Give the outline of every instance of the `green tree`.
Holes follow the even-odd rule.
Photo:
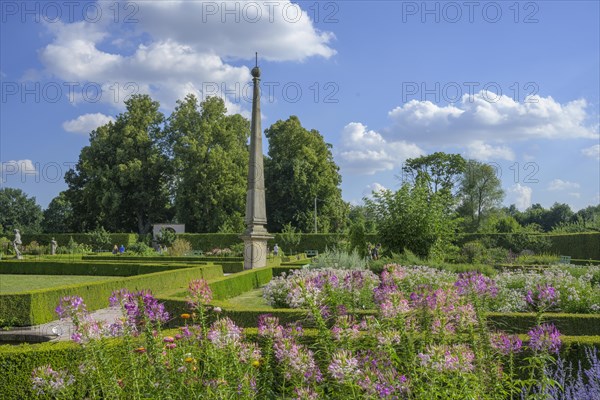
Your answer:
[[[94,251],[104,250],[108,250],[112,248],[111,238],[110,234],[102,227],[100,227],[88,233],[91,246]]]
[[[279,120],[265,131],[269,144],[268,156],[265,160],[265,181],[268,227],[271,232],[280,232],[286,223],[290,223],[303,232],[314,232],[315,198],[317,203],[318,232],[338,232],[344,229],[349,206],[342,199],[340,186],[341,178],[338,167],[334,161],[331,150],[332,146],[324,141],[323,136],[317,131],[304,129],[296,116],[292,116],[285,121]]]
[[[464,172],[466,167],[466,161],[460,154],[449,154],[442,152],[435,152],[435,153],[411,159],[407,159],[402,169],[403,177],[407,178],[409,182],[415,183],[417,179],[424,179],[433,193],[437,193],[438,190],[445,190],[453,194],[455,186]]]
[[[43,218],[42,208],[36,202],[35,197],[28,197],[21,189],[9,188],[0,188],[0,236],[8,236],[10,239],[14,229],[19,229],[24,233],[38,233],[40,230],[40,225]]]
[[[51,201],[47,209],[43,213],[44,216],[42,224],[43,233],[64,233],[73,232],[73,208],[64,191],[63,191]]]
[[[92,131],[90,135],[90,144],[82,149],[76,168],[67,172],[65,179],[69,187],[65,195],[73,207],[75,228],[82,231],[94,229],[102,225],[111,231],[133,231],[142,234],[149,233],[152,222],[168,220],[170,168],[166,155],[161,152],[160,144],[162,137],[161,125],[164,117],[159,111],[159,103],[154,101],[147,95],[135,95],[125,102],[126,112],[118,115],[115,122],[111,122]]]
[[[167,140],[172,148],[172,156],[177,178],[175,184],[175,205],[177,220],[186,224],[186,229],[191,232],[243,232],[248,168],[248,151],[247,144],[250,128],[249,121],[237,114],[228,116],[224,101],[217,97],[210,97],[199,105],[195,96],[189,95],[182,101],[178,101],[176,108],[168,120],[165,129]]]
[[[370,209],[363,205],[350,205],[349,209],[348,218],[348,222],[350,226],[352,225],[359,224],[363,225],[365,235],[366,234],[372,234],[377,232],[376,220],[374,215],[372,215]]]
[[[515,218],[523,225],[536,224],[540,226],[544,232],[548,232],[557,226],[566,224],[576,219],[575,215],[568,204],[555,202],[550,209],[546,209],[538,203],[532,205],[523,212],[518,214]]]
[[[290,224],[292,223],[284,224],[280,237],[284,248],[286,253],[293,253],[297,251],[297,248],[300,243],[301,239],[301,233],[296,230],[297,229]]]
[[[449,194],[442,191],[431,193],[428,184],[425,180],[417,180],[414,185],[406,182],[395,192],[387,190],[374,193],[373,199],[365,199],[366,205],[377,218],[377,228],[383,247],[393,252],[402,253],[406,249],[422,257],[430,256],[434,250],[442,250],[448,247],[455,232],[456,222],[453,214],[450,210],[449,204],[452,200]]]
[[[465,171],[460,181],[459,196],[461,203],[459,207],[459,212],[465,219],[468,224],[468,229],[476,232],[479,228],[483,220],[489,212],[498,206],[504,197],[504,192],[501,187],[501,183],[496,174],[494,168],[487,164],[472,160],[468,160],[466,166]]]

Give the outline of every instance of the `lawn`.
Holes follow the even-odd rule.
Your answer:
[[[20,292],[31,290],[48,288],[87,282],[94,282],[115,279],[115,277],[107,276],[89,276],[67,275],[20,275],[2,274],[0,277],[0,294]]]
[[[264,289],[260,288],[242,294],[242,295],[237,296],[226,300],[226,304],[231,307],[254,308],[273,308],[262,298],[263,290]]]

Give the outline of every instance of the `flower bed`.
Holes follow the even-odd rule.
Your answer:
[[[340,278],[331,288],[372,290],[376,314],[357,319],[329,297],[345,298],[346,292],[323,294],[332,271],[309,275],[307,284],[299,282],[299,293],[292,294],[308,312],[315,330],[310,340],[305,340],[304,328],[297,322],[283,325],[276,316],[259,316],[256,338],[246,337],[242,329],[211,304],[212,294],[209,284],[202,279],[190,282],[187,300],[192,310],[179,316],[186,322],[175,334],[161,331],[161,326],[169,317],[163,306],[148,292],[117,291],[111,297],[111,304],[121,306],[123,318],[106,327],[90,318],[81,298],[65,297],[57,310],[63,317],[71,317],[77,328],[72,338],[84,348],[78,365],[60,368],[42,364],[32,371],[30,388],[33,393],[56,398],[167,398],[314,399],[457,399],[472,398],[485,399],[534,398],[565,390],[580,394],[591,392],[600,378],[597,368],[589,368],[587,382],[568,377],[559,384],[559,376],[551,372],[563,340],[554,324],[545,321],[543,312],[553,304],[557,294],[549,285],[529,294],[526,301],[536,310],[534,323],[523,337],[489,329],[484,311],[499,291],[493,280],[476,273],[462,274],[456,284],[435,288],[416,279],[416,290],[407,295],[398,286],[407,283],[403,270],[392,267],[378,281],[367,274],[358,275],[356,270]],[[114,336],[122,338],[117,351],[108,346]],[[588,352],[589,361],[597,364],[597,353]]]
[[[325,297],[339,305],[354,309],[371,309],[377,301],[377,296],[383,291],[392,289],[408,295],[424,287],[440,289],[462,284],[460,275],[424,266],[416,266],[406,267],[395,264],[386,265],[380,281],[374,274],[367,271],[356,271],[351,273],[356,275],[354,286],[348,286],[346,280],[352,275],[346,270],[298,270],[286,275],[275,278],[264,288],[264,297],[272,307],[302,308],[304,305],[299,296],[300,287],[305,287],[315,297]],[[551,304],[546,307],[544,311],[576,313],[600,313],[600,267],[556,267],[545,268],[542,272],[521,270],[500,272],[493,280],[481,277],[480,285],[491,285],[494,289],[494,296],[486,305],[488,311],[503,312],[507,313],[533,311],[531,301],[527,303],[526,298],[548,287],[553,289]]]

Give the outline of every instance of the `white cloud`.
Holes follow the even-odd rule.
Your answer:
[[[522,185],[518,183],[510,187],[508,191],[511,199],[510,202],[515,204],[515,205],[519,210],[523,211],[529,207],[532,203],[532,188],[527,186]]]
[[[175,1],[140,2],[135,5],[135,24],[113,24],[111,18],[104,18],[99,24],[83,21],[67,24],[59,22],[47,26],[54,40],[39,52],[46,74],[70,82],[78,82],[81,88],[85,83],[92,82],[103,88],[101,99],[106,102],[121,104],[126,96],[136,93],[149,93],[166,108],[172,108],[177,100],[191,92],[201,99],[209,94],[225,97],[229,113],[239,112],[250,105],[250,101],[246,102],[241,88],[251,80],[249,67],[231,65],[230,60],[254,60],[254,50],[258,51],[260,59],[279,61],[302,61],[310,57],[332,57],[336,51],[329,46],[334,34],[317,30],[306,12],[296,21],[292,11],[300,7],[285,0],[276,2],[251,2],[254,6],[239,1],[219,2]],[[249,15],[253,8],[260,7],[261,18],[253,22],[254,16]],[[224,12],[226,6],[230,10],[239,8],[238,16]],[[236,94],[224,96],[224,89],[231,90]],[[111,9],[103,11],[112,16],[114,5],[110,5]],[[98,2],[99,7],[109,7],[108,3]],[[75,102],[83,100],[77,96]]]
[[[570,189],[576,189],[580,187],[580,184],[573,182],[568,181],[564,181],[560,179],[553,179],[549,184],[547,189],[551,191],[560,191]]]
[[[10,176],[20,176],[22,181],[24,179],[29,175],[33,175],[34,176],[38,174],[36,167],[32,161],[28,159],[21,160],[12,160],[0,163],[0,167],[1,177],[0,182],[6,182]]]
[[[377,172],[391,170],[399,168],[404,160],[424,155],[424,151],[414,144],[403,141],[387,141],[378,133],[368,129],[365,125],[356,122],[352,122],[343,127],[340,150],[337,154],[342,168],[348,172],[358,174],[371,175]]]
[[[68,132],[78,133],[83,134],[89,134],[93,130],[114,120],[112,117],[99,113],[94,113],[92,114],[85,114],[81,115],[75,119],[66,121],[62,124],[64,130]]]
[[[597,144],[587,148],[581,150],[582,154],[583,154],[588,157],[593,158],[600,160],[600,144]]]
[[[374,182],[374,183],[368,185],[363,189],[362,193],[363,197],[372,197],[373,194],[378,192],[387,190],[387,188],[379,183],[378,182]]]
[[[402,106],[397,107],[388,113],[393,122],[392,126],[385,130],[386,137],[400,137],[420,143],[439,145],[467,145],[475,141],[503,143],[519,140],[542,139],[599,138],[598,128],[586,126],[586,121],[589,117],[586,111],[587,105],[586,101],[581,99],[562,104],[557,102],[551,97],[530,97],[524,102],[520,103],[506,96],[498,96],[485,91],[481,91],[472,96],[465,94],[458,104],[439,106],[428,101],[412,100]]]
[[[479,140],[475,140],[467,145],[467,156],[471,158],[483,161],[488,161],[498,159],[502,159],[512,161],[515,159],[515,154],[509,147],[505,146],[493,146],[485,143]]]
[[[226,59],[253,59],[255,49],[261,58],[277,61],[289,61],[304,60],[309,57],[318,56],[329,58],[337,52],[329,46],[334,37],[333,33],[320,31],[314,27],[309,9],[302,10],[300,5],[287,0],[272,2],[243,2],[237,1],[209,2],[180,0],[165,2],[141,2],[136,18],[140,22],[134,26],[140,31],[146,32],[155,38],[168,38],[191,47],[197,52],[218,54]]]

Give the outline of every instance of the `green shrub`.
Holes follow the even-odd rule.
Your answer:
[[[161,229],[156,238],[157,243],[162,247],[170,247],[174,243],[177,238],[177,236],[175,232],[171,229],[167,229],[161,228]]]
[[[360,256],[356,249],[349,253],[343,250],[334,249],[320,254],[317,257],[313,258],[307,268],[311,268],[320,269],[324,268],[345,269],[349,269],[362,270],[367,268],[367,262],[365,258]]]
[[[109,233],[102,227],[101,227],[89,233],[89,242],[92,247],[94,251],[106,250],[110,250],[113,245],[111,241],[111,237]]]
[[[178,257],[179,256],[184,256],[192,251],[192,247],[190,243],[187,241],[183,239],[177,238],[172,244],[168,251],[169,255],[172,256]]]
[[[145,243],[143,242],[138,242],[129,246],[129,247],[127,251],[134,254],[144,256],[148,256],[155,255],[156,253],[153,248],[152,248]]]
[[[46,251],[45,247],[41,245],[36,241],[33,241],[29,243],[24,250],[24,253],[32,255],[42,255],[46,253]]]

